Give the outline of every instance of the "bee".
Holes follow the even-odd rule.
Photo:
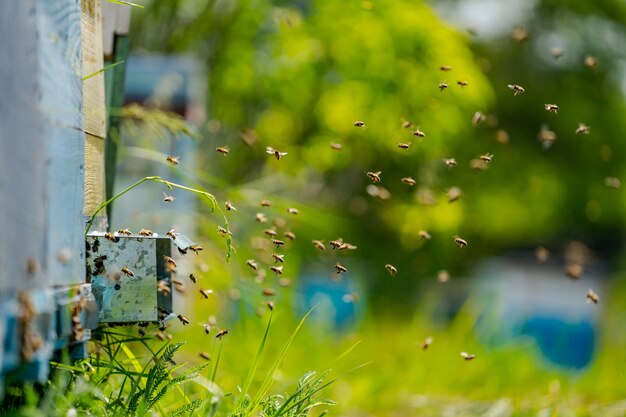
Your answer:
[[[168,195],[165,193],[163,193],[164,197],[163,201],[167,203],[170,203],[174,201],[176,199],[172,196]]]
[[[452,187],[449,189],[447,191],[448,202],[451,203],[456,201],[460,198],[462,194],[462,190],[458,187],[454,186],[456,187]]]
[[[514,96],[516,96],[525,92],[525,90],[522,86],[515,84],[507,84],[508,88],[514,91]]]
[[[287,212],[290,214],[296,215],[299,214],[299,210],[295,208],[287,208]]]
[[[108,259],[108,256],[106,255],[102,255],[93,259],[94,264],[104,263],[102,262]]]
[[[556,114],[558,112],[559,108],[556,104],[544,104],[544,109],[548,111]]]
[[[283,271],[283,267],[282,265],[280,266],[274,266],[270,267],[270,271],[271,269],[275,274],[276,275],[282,275]]]
[[[206,299],[209,299],[209,297],[213,292],[213,290],[207,289],[208,290],[199,289],[199,293]]]
[[[204,333],[207,335],[210,334],[210,333],[212,329],[211,325],[207,323],[203,323],[200,325],[202,325],[204,329]]]
[[[524,27],[518,26],[513,29],[513,30],[511,34],[512,37],[516,42],[521,43],[527,41],[529,37],[529,33],[528,32]]]
[[[372,184],[369,184],[366,188],[367,193],[371,196],[373,197],[377,197],[384,201],[389,200],[391,197],[391,193],[385,188],[380,186],[376,186]]]
[[[93,252],[98,252],[100,244],[99,240],[98,239],[94,239],[92,247]]]
[[[343,243],[336,249],[339,250],[356,250],[357,248],[358,247],[354,245],[349,243]]]
[[[231,235],[232,237],[232,233],[228,230],[223,227],[219,226],[218,227],[218,233],[223,237],[228,236],[226,235]]]
[[[337,240],[335,240],[329,241],[329,245],[334,249],[338,249],[344,243],[339,239]]]
[[[277,247],[277,248],[285,244],[285,242],[281,240],[275,239],[271,239],[272,243],[276,245]]]
[[[166,264],[166,268],[169,267],[177,268],[177,265],[173,258],[172,258],[168,256],[163,256],[164,259]]]
[[[409,177],[405,177],[401,179],[402,182],[410,186],[412,186],[416,185],[416,181],[413,178]]]
[[[486,117],[482,112],[478,111],[476,111],[472,119],[472,122],[473,126],[476,126],[486,120]]]
[[[119,238],[115,236],[111,233],[105,233],[104,237],[108,240],[114,243],[117,243],[119,240]]]
[[[487,153],[480,156],[479,159],[485,162],[486,163],[491,163],[494,155],[489,153]]]
[[[211,359],[211,355],[206,352],[200,352],[199,355],[202,358],[208,361],[212,360]]]
[[[291,283],[290,279],[286,278],[281,278],[278,283],[279,283],[279,286],[284,287],[286,287],[290,285]]]
[[[167,162],[174,166],[180,165],[179,164],[179,158],[181,157],[167,156],[166,159]]]
[[[183,325],[188,325],[190,323],[188,319],[182,315],[180,314],[178,314],[177,317]]]
[[[449,281],[450,277],[450,276],[449,272],[445,270],[442,270],[438,272],[437,277],[437,281],[440,283],[445,283]]]
[[[257,213],[255,217],[255,220],[260,223],[266,223],[267,221],[267,217],[262,213]]]
[[[139,334],[141,337],[145,337],[146,336],[146,332],[145,331],[142,327],[138,327],[137,329]]]
[[[218,147],[217,146],[216,151],[224,156],[229,154],[229,148],[226,146],[222,146],[224,147]]]
[[[549,258],[550,254],[549,250],[544,247],[538,247],[535,251],[535,255],[538,261],[542,263],[546,262]]]
[[[407,120],[404,120],[402,123],[402,128],[408,129],[409,128],[413,125],[413,123]]]
[[[153,236],[153,232],[151,230],[147,229],[141,229],[138,233],[139,235],[149,237]]]
[[[272,256],[275,260],[275,263],[281,262],[279,263],[284,263],[284,254],[281,254],[273,253]]]
[[[592,290],[590,288],[586,295],[587,302],[593,302],[594,304],[598,304],[599,300],[599,296]]]
[[[610,188],[617,189],[619,189],[621,185],[621,183],[619,179],[614,177],[606,177],[604,180],[605,185]]]
[[[411,142],[407,142],[409,143],[398,143],[398,145],[397,146],[402,149],[409,149],[411,145]]]
[[[273,301],[268,301],[264,303],[268,306],[268,308],[271,310],[269,311],[273,311],[275,307],[275,305]]]
[[[413,135],[418,137],[422,137],[422,138],[426,136],[425,133],[418,128],[416,128],[416,130],[412,133]]]
[[[591,69],[595,69],[597,65],[597,58],[596,58],[592,56],[586,56],[584,60],[584,65],[589,68]]]
[[[315,248],[319,250],[325,250],[325,246],[323,242],[319,240],[313,240],[312,243]]]
[[[556,141],[557,137],[556,133],[555,132],[550,130],[546,127],[542,127],[537,136],[537,138],[542,144],[545,150],[552,146],[552,144]]]
[[[448,89],[448,84],[446,83],[440,83],[439,82],[438,87],[440,90],[440,92],[443,92],[447,87]]]
[[[454,241],[459,248],[464,247],[465,247],[468,245],[467,241],[462,238],[459,236],[455,236],[454,239]]]
[[[228,334],[229,334],[229,330],[225,329],[222,329],[217,333],[215,337],[219,340],[220,340],[225,336]]]
[[[260,201],[260,205],[263,207],[270,207],[271,205],[271,201],[269,200],[265,200],[265,199]]]
[[[496,133],[496,139],[499,143],[504,144],[508,143],[509,141],[509,134],[504,130],[498,130]]]
[[[164,295],[168,295],[171,293],[171,289],[170,288],[165,280],[161,280],[157,282],[157,291],[163,293]]]
[[[431,239],[431,235],[426,231],[424,230],[420,230],[418,233],[419,236],[421,240],[429,240]]]
[[[586,125],[582,123],[579,123],[579,125],[575,132],[575,133],[580,135],[585,134],[589,134],[590,130],[589,126]]]
[[[344,294],[342,297],[342,301],[345,303],[353,303],[358,301],[359,299],[359,297],[357,293],[351,292],[353,293]]]
[[[355,121],[354,124],[355,127],[362,127],[366,124],[362,121]]]
[[[284,233],[285,238],[287,238],[292,241],[294,241],[296,239],[296,235],[292,232],[290,231],[288,231]]]
[[[461,351],[460,356],[464,358],[463,359],[467,361],[471,361],[471,360],[475,359],[475,354],[470,354],[466,352],[462,352]]]
[[[568,277],[574,280],[576,280],[580,279],[583,273],[583,266],[577,263],[574,263],[567,266],[566,267],[565,272]]]
[[[276,291],[274,289],[270,288],[264,288],[262,291],[263,296],[270,297],[272,297],[276,295]]]
[[[280,160],[283,156],[287,155],[287,152],[281,152],[271,147],[267,147],[266,149],[266,153],[267,153],[274,156],[277,160]]]
[[[468,86],[468,82],[463,80],[459,80],[458,82],[457,80],[457,84],[463,88],[467,86]]]
[[[439,67],[440,70],[446,72],[451,70],[452,68],[452,67],[448,65],[444,65]]]
[[[444,160],[443,158],[443,163],[450,169],[454,168],[457,164],[455,158],[445,158]]]
[[[379,183],[381,180],[380,176],[381,172],[382,171],[378,171],[376,172],[367,172],[366,175],[375,183]]]
[[[563,49],[558,47],[555,47],[551,49],[551,56],[554,58],[558,60],[560,58],[564,55],[564,51]]]
[[[183,282],[176,279],[172,279],[172,283],[177,286],[182,286],[184,285]]]
[[[189,276],[190,280],[195,284],[197,283],[197,279],[193,273],[190,273]]]
[[[193,245],[188,248],[188,249],[196,253],[197,256],[202,249],[203,251],[203,247],[199,245]]]
[[[249,259],[246,261],[246,265],[250,267],[252,269],[256,271],[258,268],[258,263],[251,259]]]
[[[431,337],[427,337],[421,345],[422,346],[422,350],[426,350],[429,348],[433,341],[433,338]]]
[[[125,275],[130,277],[134,276],[134,274],[129,268],[125,267],[124,266],[121,270],[121,272],[125,274]]]
[[[385,267],[391,276],[395,276],[397,273],[398,272],[396,267],[390,264],[386,264]]]
[[[347,268],[340,264],[341,263],[336,263],[335,268],[337,272],[337,274],[343,273],[347,272]]]
[[[330,143],[331,150],[332,149],[337,151],[341,151],[343,149],[343,145],[338,143]]]
[[[164,341],[168,340],[170,338],[167,336],[171,336],[172,335],[167,335],[159,331],[158,330],[155,334],[155,335],[159,340]]]
[[[127,229],[121,229],[116,232],[120,235],[131,236],[132,234],[132,233],[129,229],[125,228]]]

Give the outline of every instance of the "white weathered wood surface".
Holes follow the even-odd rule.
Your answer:
[[[112,56],[114,51],[115,35],[127,35],[129,30],[132,7],[108,2],[105,1],[102,5],[103,49],[103,55],[106,59]]]

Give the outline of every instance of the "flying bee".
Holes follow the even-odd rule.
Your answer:
[[[272,243],[276,245],[277,247],[277,248],[285,244],[285,242],[281,240],[275,239],[271,239]]]
[[[203,290],[204,289],[199,289],[199,293],[206,299],[209,299],[209,297],[213,292],[214,291],[209,289]]]
[[[468,245],[467,241],[462,238],[459,236],[455,236],[454,239],[454,241],[459,248],[464,247],[465,247]]]
[[[443,92],[447,87],[448,89],[448,84],[446,83],[442,83],[438,84],[438,86],[439,90],[440,88],[440,92]]]
[[[287,208],[287,212],[290,214],[296,215],[299,214],[299,210],[295,208]]]
[[[210,324],[206,323],[202,323],[201,325],[204,329],[204,333],[207,335],[210,334],[211,330],[212,330],[212,326]]]
[[[597,58],[596,58],[592,56],[586,56],[584,61],[584,65],[589,68],[591,69],[595,69],[597,66]]]
[[[558,47],[555,47],[551,49],[551,56],[554,58],[558,60],[560,58],[564,55],[564,51],[563,49]]]
[[[268,308],[271,310],[269,311],[273,311],[275,307],[275,305],[273,301],[268,301],[264,303],[268,306]]]
[[[193,245],[188,248],[188,249],[196,253],[197,256],[202,249],[203,251],[203,247],[199,245]]]
[[[390,264],[386,264],[385,267],[391,276],[395,276],[397,273],[398,272],[396,267]]]
[[[281,152],[271,147],[267,147],[266,149],[266,153],[267,153],[274,156],[277,160],[280,160],[283,156],[287,155],[287,152]]]
[[[344,294],[342,297],[342,301],[345,303],[354,303],[358,301],[359,300],[359,296],[357,293],[351,292],[353,293]]]
[[[292,231],[288,231],[284,233],[285,238],[287,238],[292,241],[293,241],[297,238],[296,237],[295,233],[291,232]]]
[[[228,236],[226,235],[231,235],[232,237],[232,233],[228,230],[223,227],[219,226],[218,227],[218,233],[223,237]]]
[[[338,250],[356,250],[357,248],[357,246],[349,243],[345,243],[344,241],[337,249]]]
[[[329,245],[334,249],[338,249],[344,243],[339,239],[337,240],[335,240],[329,241]]]
[[[443,163],[450,169],[454,168],[457,164],[455,158],[445,158],[444,160],[443,158]]]
[[[528,31],[524,28],[520,26],[518,26],[513,29],[511,36],[516,42],[521,43],[527,41],[529,37],[529,35]]]
[[[132,233],[129,229],[125,228],[127,229],[121,229],[116,232],[120,235],[131,236],[132,234]]]
[[[275,274],[276,275],[282,275],[283,271],[283,267],[282,265],[280,266],[274,266],[270,267],[270,271],[271,269]]]
[[[458,82],[457,80],[457,84],[463,88],[467,86],[468,86],[468,82],[463,80],[459,80]]]
[[[211,355],[206,352],[200,352],[199,355],[202,358],[208,361],[212,360],[211,359]]]
[[[179,164],[179,158],[181,157],[167,156],[166,159],[167,162],[174,166],[180,165]]]
[[[165,193],[163,193],[164,197],[163,201],[167,203],[170,203],[174,201],[175,199],[174,197]]]
[[[343,273],[347,272],[347,268],[340,264],[341,263],[336,263],[335,268],[337,272],[337,274]]]
[[[159,280],[157,283],[157,292],[160,292],[164,294],[165,295],[169,295],[171,292],[171,290],[169,286],[165,280]]]
[[[398,143],[398,145],[397,146],[402,149],[409,149],[411,145],[411,142],[407,142],[409,143]]]
[[[270,207],[271,205],[271,201],[269,200],[265,200],[265,199],[260,201],[260,205],[263,207]]]
[[[177,317],[183,325],[188,325],[190,322],[186,317],[180,314],[178,314]]]
[[[323,242],[319,240],[313,240],[312,243],[315,248],[319,250],[325,250],[325,246]]]
[[[462,190],[458,187],[455,186],[448,189],[446,193],[448,198],[448,202],[451,203],[457,201],[462,195]]]
[[[381,172],[382,171],[378,171],[376,172],[367,172],[366,175],[375,183],[379,183],[381,180],[380,176]]]
[[[444,65],[439,67],[440,70],[446,72],[451,70],[452,68],[452,67],[448,65]]]
[[[225,336],[228,334],[229,334],[229,330],[225,329],[222,329],[217,333],[215,337],[219,340],[220,340]]]
[[[193,273],[189,274],[189,277],[191,281],[195,284],[197,283],[197,279]]]
[[[362,127],[366,124],[362,121],[355,121],[354,124],[355,127]]]
[[[275,263],[281,262],[279,263],[284,263],[284,254],[281,254],[273,253],[272,256],[275,260]]]
[[[478,111],[476,111],[472,119],[472,125],[475,126],[479,125],[481,123],[486,120],[486,117],[482,112]]]
[[[525,92],[525,90],[522,86],[515,84],[507,84],[508,88],[514,91],[514,96],[516,96]]]
[[[405,184],[412,186],[416,185],[416,181],[413,178],[409,177],[405,177],[400,180]]]
[[[291,280],[287,278],[281,278],[278,282],[279,286],[283,287],[287,287],[291,284]]]
[[[225,207],[227,211],[237,211],[237,210],[233,204],[231,202],[227,201],[225,203]]]
[[[134,276],[134,274],[129,268],[125,267],[124,266],[121,270],[121,272],[125,274],[125,275],[130,277]]]
[[[172,279],[172,283],[177,286],[182,286],[184,285],[182,281],[176,279]]]
[[[593,302],[594,304],[598,304],[599,300],[599,296],[592,290],[590,288],[586,295],[587,302]]]
[[[416,130],[412,133],[414,136],[421,137],[425,137],[425,133],[418,128],[416,128]]]
[[[251,259],[249,259],[246,261],[246,265],[247,265],[252,269],[256,271],[258,268],[258,263]]]
[[[621,183],[619,179],[615,177],[606,177],[604,180],[605,185],[610,188],[615,189],[619,189],[621,185]]]
[[[480,156],[479,159],[485,162],[486,163],[491,163],[494,155],[489,153],[487,153]]]
[[[574,263],[567,266],[566,267],[565,272],[568,277],[574,280],[576,280],[580,279],[583,273],[583,266],[577,263]]]
[[[437,281],[440,283],[445,283],[449,281],[450,277],[450,275],[448,271],[444,270],[440,270],[437,275]]]
[[[402,128],[408,129],[409,128],[413,125],[413,123],[407,120],[404,120],[402,123]]]
[[[177,268],[177,265],[173,258],[172,258],[168,256],[163,256],[164,259],[166,264],[166,268],[169,267]]]
[[[427,337],[421,345],[422,346],[422,350],[426,350],[429,348],[433,341],[433,338],[431,337]]]
[[[115,236],[111,233],[105,233],[104,237],[108,240],[114,243],[117,243],[119,240],[119,238]]]
[[[270,288],[264,288],[262,291],[263,296],[270,297],[272,297],[276,295],[276,291],[274,289]]]
[[[218,147],[217,146],[216,151],[224,156],[229,154],[229,148],[226,146],[222,146],[224,147]]]
[[[538,261],[542,263],[543,263],[549,260],[550,254],[549,250],[544,247],[538,247],[535,251],[535,255]]]
[[[149,237],[153,236],[153,232],[151,230],[147,229],[141,229],[138,233],[139,235]]]
[[[508,143],[509,141],[509,134],[504,130],[498,130],[496,133],[496,139],[499,143],[504,144]]]
[[[155,336],[162,341],[164,341],[168,339],[168,337],[163,333],[158,331],[158,332],[155,333]]]
[[[332,149],[337,151],[341,151],[343,149],[343,145],[338,143],[330,143],[331,150]]]
[[[544,109],[548,111],[556,114],[558,112],[559,108],[556,104],[544,104]]]
[[[467,361],[471,361],[471,360],[475,359],[475,354],[470,354],[466,352],[462,352],[461,351],[460,356],[464,358],[463,359]]]
[[[578,127],[575,132],[575,133],[580,135],[585,134],[589,134],[590,130],[589,126],[586,125],[582,123],[580,123]]]
[[[429,240],[431,239],[431,235],[426,231],[424,230],[420,230],[418,233],[419,236],[421,240]]]
[[[262,213],[257,213],[255,217],[255,220],[260,223],[266,223],[267,221],[267,217]]]
[[[141,337],[145,337],[146,333],[144,329],[142,327],[138,327],[137,329],[139,334]]]

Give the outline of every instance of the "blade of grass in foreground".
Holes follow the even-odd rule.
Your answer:
[[[273,312],[271,312],[264,334],[254,359],[251,367],[246,378],[238,401],[235,407],[241,406],[241,405],[245,398],[258,368],[259,363],[262,356],[267,339],[273,316]]]

